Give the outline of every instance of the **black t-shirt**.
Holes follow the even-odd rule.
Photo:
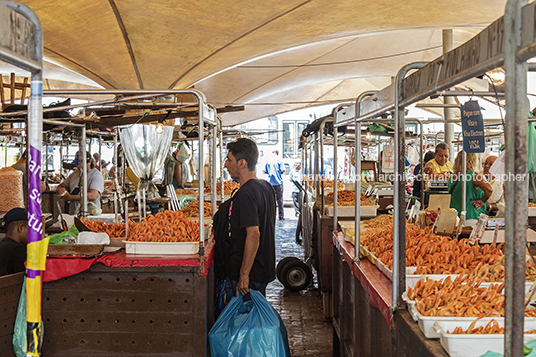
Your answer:
[[[15,241],[8,237],[6,237],[0,240],[0,276],[12,274],[25,271],[24,263],[26,260],[27,250],[25,245]]]
[[[229,244],[228,257],[226,264],[227,277],[238,281],[243,258],[246,236],[246,227],[259,226],[260,238],[259,246],[250,274],[250,282],[268,283],[275,279],[275,222],[276,214],[275,193],[272,186],[266,180],[250,179],[238,190],[234,197],[231,215],[231,235]]]

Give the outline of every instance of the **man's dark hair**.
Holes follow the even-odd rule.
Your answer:
[[[246,160],[249,171],[254,171],[256,166],[259,154],[258,149],[256,144],[253,140],[245,138],[239,138],[234,141],[227,144],[227,148],[232,154],[235,158],[237,162],[242,159]]]
[[[437,144],[435,149],[435,153],[437,153],[439,148],[443,149],[444,150],[449,150],[449,146],[444,142],[440,142],[442,143]]]
[[[26,221],[12,221],[5,224],[5,232],[8,233],[12,232],[20,223],[23,223],[27,225],[28,222]]]

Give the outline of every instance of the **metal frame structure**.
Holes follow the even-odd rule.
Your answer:
[[[348,124],[353,120],[356,134],[355,147],[355,175],[356,189],[355,212],[355,217],[360,217],[360,205],[357,198],[358,184],[361,180],[361,161],[359,156],[361,151],[361,140],[357,140],[357,133],[361,133],[361,125],[365,120],[357,120],[360,116],[360,105],[364,99],[377,93],[377,91],[369,91],[363,93],[358,97],[353,105],[346,107],[344,112],[340,111],[344,107],[338,107],[339,109],[334,113],[335,121],[334,130],[343,125],[343,123]],[[354,231],[355,233],[355,261],[360,260],[360,219],[355,219]],[[420,146],[422,149],[424,140],[423,127],[423,121],[411,118],[406,121],[420,125]],[[370,118],[366,121],[383,122],[393,122],[393,119],[382,119]],[[336,208],[334,208],[334,229],[336,232],[338,217]],[[402,137],[405,138],[405,122],[402,126]],[[420,159],[421,167],[424,167],[423,156],[421,152]],[[395,161],[395,176],[398,173]],[[396,184],[395,187],[395,194],[394,203],[396,203]],[[423,200],[424,193],[421,190],[421,200]],[[404,142],[402,148],[400,152],[404,152]],[[400,167],[405,167],[405,160]],[[405,185],[401,190],[405,193]],[[334,188],[334,196],[338,193]],[[404,202],[401,207],[406,207]],[[394,136],[396,141],[397,135]],[[396,207],[399,205],[393,205]],[[394,121],[396,122],[396,117]]]
[[[129,98],[149,98],[162,95],[191,94],[197,98],[198,102],[199,124],[198,134],[199,146],[199,155],[200,161],[204,158],[204,148],[203,143],[205,138],[204,127],[205,122],[213,126],[211,135],[214,142],[209,150],[212,156],[215,152],[217,133],[217,122],[215,110],[210,110],[203,93],[194,89],[192,90],[59,90],[45,91],[44,94],[52,96],[57,95],[78,95],[82,94],[91,95],[98,95],[115,94],[135,96]],[[200,260],[204,260],[204,231],[205,229],[203,219],[201,218],[204,207],[204,193],[201,192],[204,185],[204,171],[202,162],[200,162],[198,176],[200,184],[199,202],[200,212],[200,221],[199,225],[200,239],[200,245],[199,254]],[[215,160],[210,160],[211,170],[211,197],[213,209],[213,213],[215,213],[215,194],[215,177],[216,173]],[[83,195],[83,211],[87,211],[87,195]],[[84,169],[83,179],[84,183],[84,188],[87,187],[87,176]],[[83,131],[81,143],[85,143],[85,131]],[[86,150],[82,150],[82,159],[85,161]],[[117,163],[117,152],[114,148],[114,155]],[[204,265],[200,263],[200,268],[204,270]],[[89,106],[88,104],[83,104],[79,106]],[[60,111],[66,107],[59,107]],[[74,105],[73,108],[79,105]]]
[[[506,5],[505,14],[469,41],[429,63],[414,63],[404,66],[397,74],[395,83],[381,91],[368,97],[360,104],[361,116],[354,120],[361,121],[375,117],[386,111],[395,110],[396,136],[396,155],[395,172],[400,175],[402,164],[403,134],[405,121],[403,109],[409,105],[487,71],[504,65],[506,73],[506,105],[505,136],[507,145],[505,149],[507,175],[525,178],[527,170],[527,151],[526,146],[528,105],[525,97],[527,89],[526,76],[528,67],[526,61],[536,55],[536,34],[535,30],[536,3],[527,4],[527,0],[509,0]],[[507,180],[505,196],[506,203],[505,242],[506,273],[505,282],[505,356],[523,356],[524,306],[523,285],[525,277],[525,249],[528,191],[524,181],[517,185],[513,180]],[[395,200],[393,256],[393,297],[392,315],[402,308],[400,296],[405,289],[405,215],[401,203],[404,181],[398,176],[395,188]],[[398,355],[396,337],[392,339],[392,355]],[[345,125],[345,122],[336,122],[335,127]],[[409,70],[418,70],[406,76]]]
[[[26,289],[28,293],[27,308],[27,346],[28,354],[36,356],[40,355],[41,317],[41,275],[46,259],[46,247],[43,243],[48,243],[42,239],[43,224],[41,224],[41,177],[42,109],[42,84],[43,36],[40,21],[34,12],[28,7],[20,3],[9,1],[3,1],[0,7],[0,16],[8,25],[2,27],[2,38],[12,38],[12,44],[0,46],[0,59],[31,72],[31,95],[29,100],[28,123],[28,184],[30,193],[28,202],[29,210],[28,251]]]

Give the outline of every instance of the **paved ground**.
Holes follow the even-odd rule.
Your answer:
[[[277,280],[269,284],[267,290],[267,299],[280,314],[288,332],[291,356],[295,357],[308,356],[332,356],[332,324],[330,320],[325,320],[322,308],[322,302],[320,292],[317,288],[316,276],[314,276],[314,288],[298,292],[291,292],[285,289],[281,283]],[[298,221],[294,216],[294,209],[285,208],[285,220],[276,222],[276,254],[277,262],[287,256],[294,256],[303,260],[303,247],[295,243],[295,229]]]

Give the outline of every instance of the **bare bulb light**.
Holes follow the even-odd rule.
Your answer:
[[[162,123],[158,123],[156,126],[155,130],[157,134],[162,134],[164,130],[164,127]]]
[[[498,85],[502,85],[505,81],[505,71],[500,67],[498,67],[490,71],[486,72],[486,76],[491,83],[497,86]]]

